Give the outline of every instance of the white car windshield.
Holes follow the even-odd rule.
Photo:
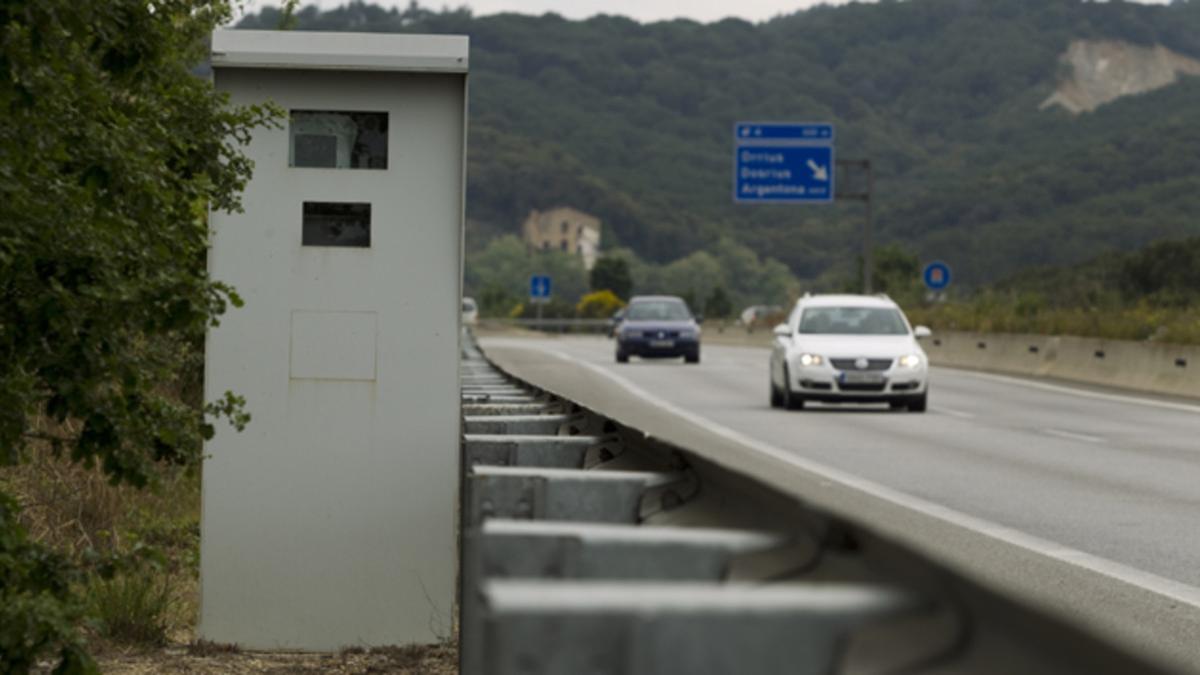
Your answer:
[[[898,309],[882,307],[810,307],[803,311],[799,327],[799,334],[836,335],[908,335],[908,328]]]
[[[652,320],[667,321],[685,321],[692,317],[683,302],[666,300],[663,301],[640,301],[629,305],[625,318],[629,320],[640,321]]]

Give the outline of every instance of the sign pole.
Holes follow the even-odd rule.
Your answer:
[[[861,252],[862,262],[862,294],[872,294],[873,286],[873,174],[871,159],[838,159],[836,163],[838,178],[837,200],[852,200],[865,202],[866,210],[866,218],[862,230]],[[865,183],[851,179],[851,169],[864,172]]]
[[[530,301],[536,305],[536,326],[538,329],[542,328],[543,306],[549,299],[551,294],[552,284],[551,277],[544,275],[534,275],[530,277]]]
[[[870,160],[865,160],[864,164],[867,176],[867,188],[865,197],[866,215],[863,237],[863,258],[864,262],[863,275],[863,294],[872,294],[873,284],[873,206],[872,202],[873,186],[873,174]]]

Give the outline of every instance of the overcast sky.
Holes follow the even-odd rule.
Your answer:
[[[477,16],[504,12],[515,12],[527,14],[557,13],[571,19],[583,19],[600,13],[625,15],[644,22],[684,17],[703,22],[709,22],[732,16],[752,21],[761,21],[819,4],[845,4],[848,0],[692,0],[688,3],[677,0],[466,0],[420,0],[422,6],[441,8],[445,4],[456,8],[464,4],[470,7]],[[316,4],[325,10],[345,4],[347,0],[302,0],[302,5]],[[256,11],[260,7],[280,5],[277,0],[243,0],[248,11]],[[407,7],[408,0],[375,0],[375,5]],[[1169,0],[1137,0],[1141,2],[1163,4]]]

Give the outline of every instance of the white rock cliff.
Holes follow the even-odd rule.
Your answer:
[[[1181,75],[1200,75],[1200,61],[1180,54],[1161,46],[1145,47],[1118,41],[1098,41],[1079,40],[1072,42],[1061,61],[1071,74],[1061,82],[1056,91],[1040,105],[1041,110],[1057,105],[1075,114],[1091,111],[1103,105],[1124,97],[1148,92],[1175,84]]]

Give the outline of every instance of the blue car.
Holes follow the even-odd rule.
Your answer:
[[[700,363],[700,326],[683,299],[673,296],[637,296],[632,298],[616,331],[616,362],[627,363],[631,355],[646,358],[677,358],[682,356],[687,363]]]

